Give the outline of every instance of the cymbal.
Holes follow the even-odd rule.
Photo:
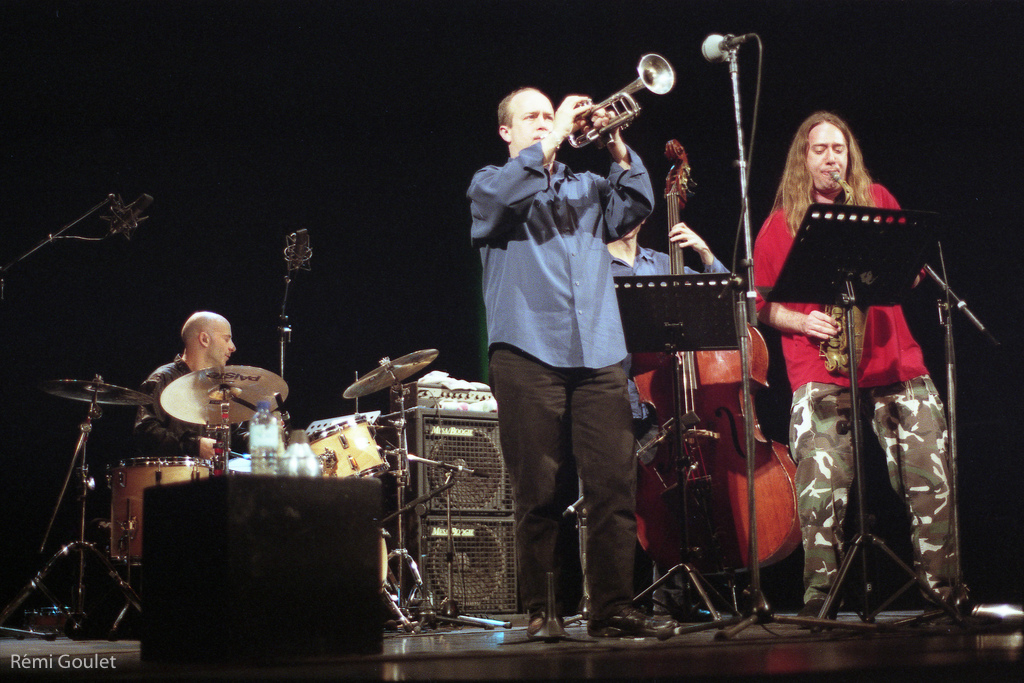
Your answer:
[[[391,386],[400,382],[431,363],[440,353],[435,349],[427,349],[410,353],[394,361],[387,358],[381,361],[381,365],[348,387],[343,393],[343,398],[350,399],[367,395]]]
[[[192,372],[173,381],[161,393],[160,404],[166,413],[181,421],[198,425],[221,424],[220,406],[226,390],[229,406],[229,422],[233,424],[247,420],[255,413],[257,401],[271,400],[272,408],[276,408],[274,397],[278,394],[282,403],[288,395],[288,386],[280,376],[257,367],[245,366],[220,366]]]
[[[95,399],[96,403],[110,405],[138,405],[149,404],[153,402],[153,397],[141,392],[105,383],[100,380],[51,380],[40,383],[40,387],[43,391],[57,396],[91,403]]]

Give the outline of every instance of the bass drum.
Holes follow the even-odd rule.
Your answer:
[[[109,472],[108,481],[112,492],[110,556],[114,560],[141,563],[143,542],[143,493],[148,487],[189,481],[210,477],[212,470],[211,464],[207,461],[185,457],[160,459],[140,458],[128,460]]]

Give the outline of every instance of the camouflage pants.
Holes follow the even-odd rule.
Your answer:
[[[955,571],[954,546],[951,531],[950,491],[947,478],[946,423],[941,401],[930,378],[923,376],[904,382],[861,390],[863,407],[874,406],[871,421],[875,433],[886,454],[888,475],[893,489],[904,499],[911,521],[915,571],[934,588],[947,587]],[[804,569],[805,602],[814,597],[823,597],[833,585],[842,555],[843,527],[849,488],[855,476],[850,430],[850,392],[848,388],[813,382],[800,387],[793,396],[790,429],[791,452],[797,465],[796,486],[805,560]]]

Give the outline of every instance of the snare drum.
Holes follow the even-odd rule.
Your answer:
[[[108,481],[112,492],[110,557],[115,560],[141,561],[142,551],[143,491],[151,486],[190,481],[210,476],[212,468],[207,461],[184,457],[170,458],[139,458],[128,460],[109,472]]]
[[[374,475],[387,469],[366,420],[357,418],[355,422],[348,422],[333,426],[321,432],[316,432],[310,436],[310,447],[322,463],[324,476],[339,477]]]

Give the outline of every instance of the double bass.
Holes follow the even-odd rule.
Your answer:
[[[633,356],[634,377],[641,400],[654,406],[660,433],[655,455],[638,459],[637,504],[638,539],[651,558],[663,569],[685,562],[708,574],[749,567],[750,528],[743,406],[742,361],[739,350],[708,350],[671,353],[640,353]],[[795,466],[785,445],[766,439],[754,417],[755,453],[754,482],[759,565],[766,566],[784,559],[800,544],[800,529],[796,506]],[[670,140],[664,153],[674,163],[666,182],[669,229],[679,222],[679,209],[684,206],[692,183],[687,155],[677,140]],[[749,325],[751,386],[767,386],[768,352],[763,338],[755,328]],[[672,276],[684,274],[682,250],[670,244]],[[667,438],[675,427],[676,416],[688,416],[674,438]]]

